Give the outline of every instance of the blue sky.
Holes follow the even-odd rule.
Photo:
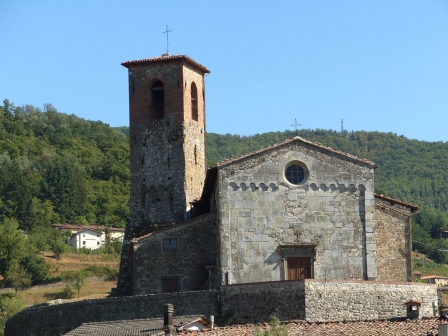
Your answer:
[[[302,128],[340,130],[342,118],[346,130],[393,132],[410,138],[429,141],[448,141],[448,1],[376,0],[290,0],[165,1],[105,0],[50,1],[0,0],[1,71],[0,101],[6,98],[18,105],[29,104],[42,108],[44,103],[51,103],[59,111],[92,120],[100,120],[112,126],[128,126],[128,107],[127,70],[119,64],[125,61],[159,56],[166,51],[165,25],[169,24],[170,54],[185,54],[212,70],[206,80],[207,114],[207,132],[245,135],[290,129],[296,117]]]

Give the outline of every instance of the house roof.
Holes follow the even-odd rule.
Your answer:
[[[419,300],[413,299],[410,300],[404,303],[404,305],[416,304],[421,305],[423,302]]]
[[[89,323],[86,323],[64,335],[69,336],[89,335],[102,336],[124,336],[164,335],[164,323],[163,318],[153,318],[149,319],[141,319],[129,320],[113,321]],[[173,324],[177,329],[195,322],[201,322],[205,325],[209,325],[203,316],[195,315],[191,315],[187,316],[173,316]]]
[[[439,324],[445,324],[448,322],[435,318],[430,319],[412,320],[388,320],[366,321],[352,322],[348,321],[342,322],[312,323],[304,321],[290,321],[284,324],[290,335],[308,335],[331,336],[339,335],[350,336],[368,335],[371,336],[383,336],[387,335],[394,336],[412,336],[432,334],[436,335]],[[226,327],[219,327],[212,331],[210,330],[206,331],[189,333],[188,335],[195,336],[242,336],[253,335],[258,327],[262,331],[269,330],[269,323],[263,323],[259,325],[234,325]]]
[[[102,232],[97,230],[87,229],[79,231],[78,231],[70,236],[71,237],[75,236],[84,232],[91,231],[89,232],[93,232],[97,234],[99,233],[101,234]]]
[[[381,194],[375,194],[375,197],[389,202],[398,204],[403,206],[408,207],[411,209],[411,212],[415,212],[419,210],[418,206],[408,203],[398,200],[397,200]]]
[[[133,242],[137,242],[148,237],[156,235],[167,231],[173,228],[177,228],[182,226],[187,225],[191,222],[206,216],[208,216],[211,214],[210,212],[203,215],[195,217],[191,219],[177,223],[173,223],[173,225],[172,225],[160,230],[151,232],[138,237],[132,239],[131,241]]]
[[[448,279],[447,277],[435,275],[431,275],[427,276],[422,276],[421,279]]]
[[[163,56],[157,57],[138,60],[127,61],[120,64],[127,68],[128,68],[135,65],[145,65],[154,63],[158,63],[170,61],[174,61],[181,60],[186,62],[205,73],[210,73],[210,70],[208,69],[204,66],[189,57],[185,55],[165,55],[167,56]]]
[[[105,231],[106,227],[112,231],[119,232],[124,232],[125,230],[124,228],[108,227],[104,225],[94,225],[74,224],[52,224],[52,227],[56,229],[65,230],[87,230],[85,229],[98,230]]]
[[[360,163],[365,164],[373,168],[377,168],[374,162],[363,158],[328,147],[318,143],[307,140],[299,136],[297,136],[287,139],[282,142],[245,154],[236,157],[217,163],[215,167],[220,168],[244,159],[248,158],[252,156],[258,155],[271,150],[276,149],[295,142],[298,142],[310,145],[317,148],[333,153],[348,160]]]

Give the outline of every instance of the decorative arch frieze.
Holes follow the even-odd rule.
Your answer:
[[[309,188],[313,191],[321,191],[331,193],[337,192],[342,193],[353,193],[357,191],[362,191],[366,189],[361,183],[358,187],[354,184],[347,185],[338,183],[336,184],[332,183],[327,185],[326,183],[322,183],[318,184],[314,183],[310,183]],[[275,192],[280,188],[274,183],[252,183],[242,183],[230,182],[228,185],[228,189],[232,191],[249,191],[256,192],[254,191],[265,192]]]
[[[273,192],[278,190],[278,186],[273,183],[268,184],[264,183],[258,183],[260,184],[252,183],[240,183],[230,182],[228,186],[228,189],[232,191],[249,191],[256,192],[254,191],[267,192]]]

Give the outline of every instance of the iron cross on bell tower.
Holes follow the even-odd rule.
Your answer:
[[[168,30],[168,25],[166,25],[166,31],[162,32],[165,33],[166,33],[167,43],[166,41],[167,46],[167,50],[165,55],[168,56],[169,56],[169,32],[171,32],[171,30]]]

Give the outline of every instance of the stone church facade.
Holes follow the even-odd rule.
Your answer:
[[[224,285],[305,279],[392,281],[411,281],[411,244],[410,217],[419,210],[416,206],[374,193],[374,171],[376,167],[373,162],[297,137],[292,138],[264,149],[222,162],[206,171],[205,124],[205,95],[204,76],[210,71],[187,56],[163,56],[155,58],[123,63],[129,74],[131,157],[131,222],[126,231],[117,294],[128,295],[216,289]]]

